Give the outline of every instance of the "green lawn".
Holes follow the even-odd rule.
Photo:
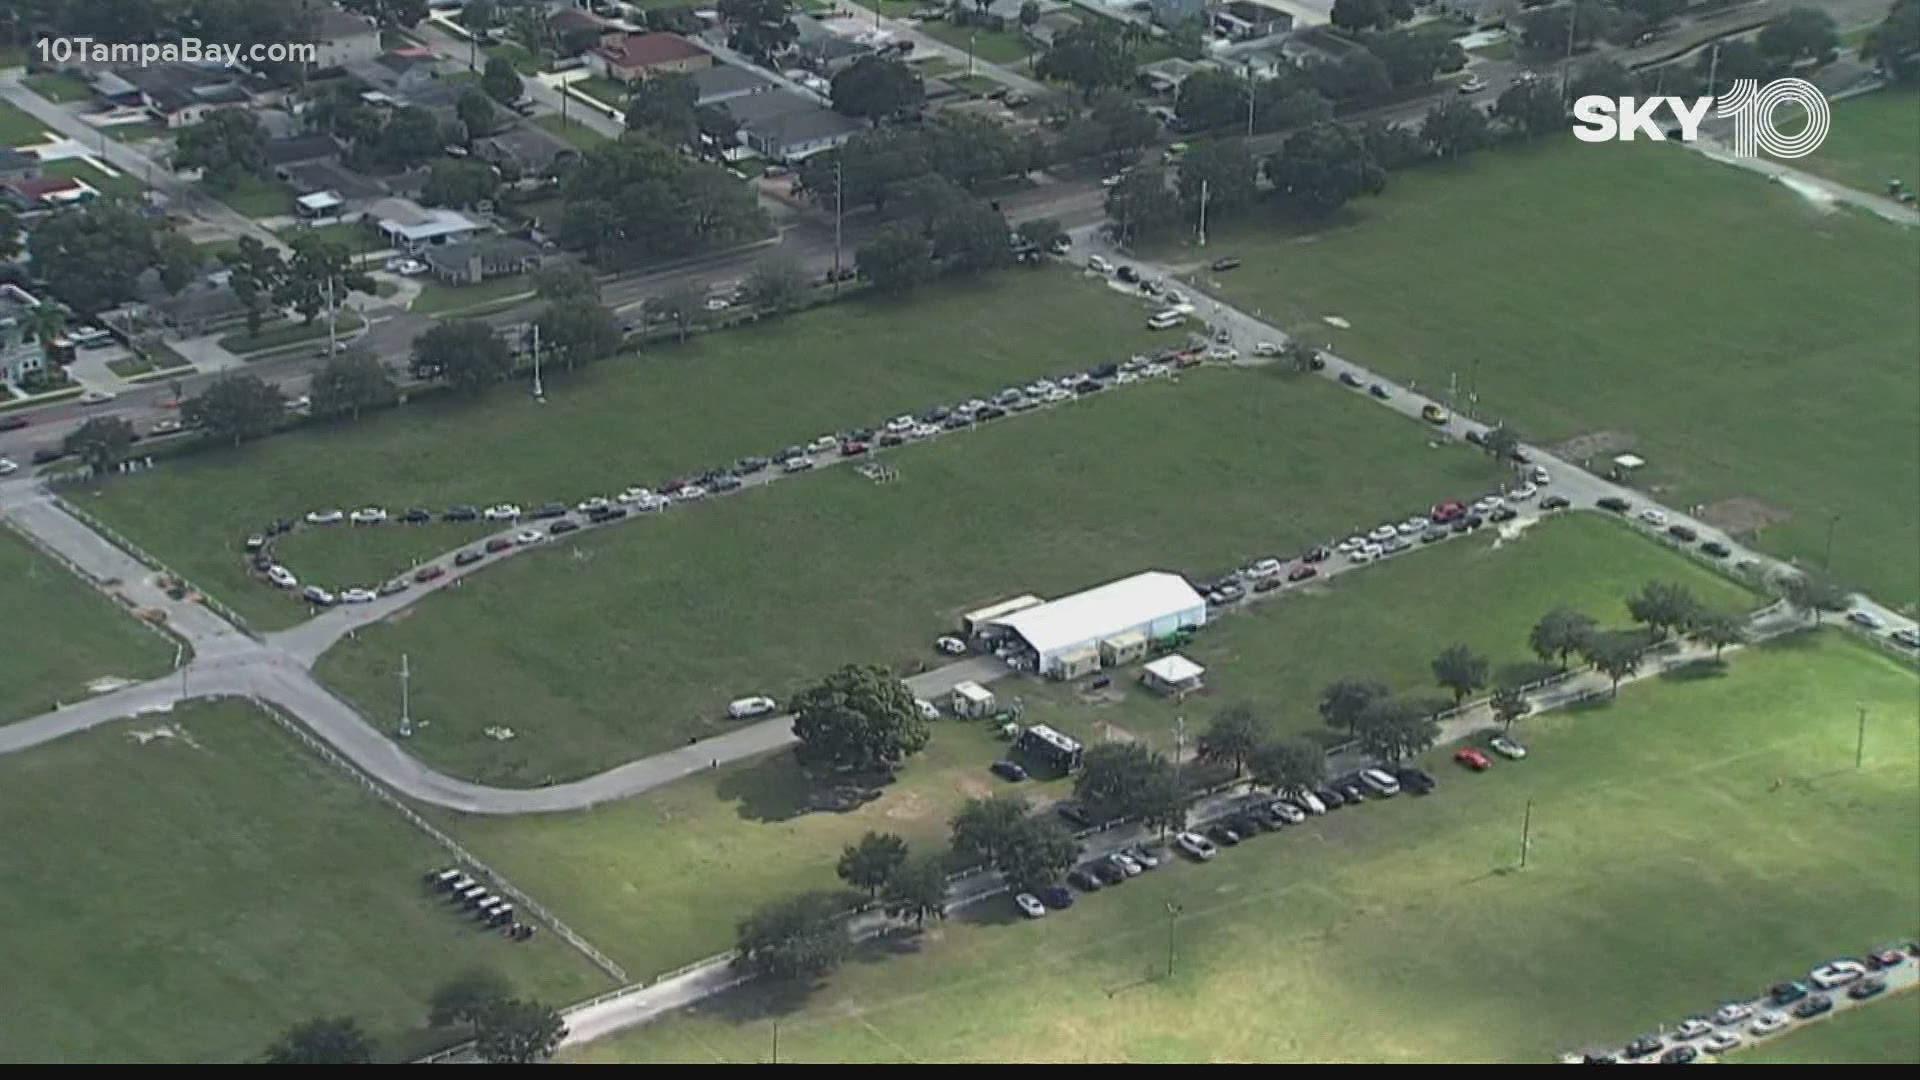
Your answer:
[[[297,236],[308,234],[316,235],[327,241],[343,246],[351,253],[357,255],[367,251],[383,249],[388,245],[360,222],[335,222],[321,226],[292,225],[279,229],[276,234],[289,241]]]
[[[145,190],[141,180],[124,172],[109,176],[97,166],[85,159],[67,158],[45,163],[42,168],[43,175],[75,178],[91,186],[105,195],[116,195],[131,198],[137,197]]]
[[[15,147],[43,142],[47,133],[43,124],[6,102],[0,102],[0,146]]]
[[[916,664],[961,612],[1018,593],[1060,594],[1152,567],[1217,574],[1262,549],[1289,552],[1383,516],[1398,518],[1439,498],[1492,486],[1492,465],[1470,449],[1427,450],[1426,434],[1318,381],[1291,383],[1266,373],[1215,371],[1169,386],[1133,387],[1061,410],[890,454],[903,479],[879,486],[843,468],[513,560],[391,625],[366,630],[322,659],[322,677],[371,713],[384,714],[397,692],[393,667],[401,650],[412,656],[415,713],[435,719],[414,752],[457,774],[522,785],[582,775],[725,728],[724,703],[746,693],[784,695],[846,660]],[[279,551],[295,571],[328,564],[304,533]],[[481,734],[506,714],[521,737],[504,745]]]
[[[1920,1064],[1920,993],[1908,991],[1862,1008],[1849,1009],[1760,1048],[1733,1056],[1730,1061],[1752,1064]]]
[[[439,846],[246,705],[227,702],[113,725],[0,759],[0,817],[16,825],[0,863],[0,949],[8,958],[8,978],[0,982],[0,1041],[13,1061],[230,1061],[253,1057],[292,1023],[323,1015],[351,1014],[380,1038],[388,1056],[408,1055],[457,1036],[425,1030],[426,1001],[440,981],[473,965],[497,968],[529,995],[561,1003],[603,990],[608,980],[550,934],[519,945],[483,931],[422,886],[421,874],[450,860]]]
[[[580,79],[569,80],[567,85],[580,93],[598,100],[611,107],[624,109],[630,90],[624,84],[598,76],[590,76]]]
[[[963,798],[993,790],[986,766],[1006,751],[984,724],[945,719],[935,725],[933,743],[877,801],[847,813],[804,813],[807,788],[789,753],[745,763],[588,813],[515,819],[457,818],[449,824],[487,858],[536,883],[565,918],[596,939],[616,943],[620,961],[634,973],[662,971],[730,947],[732,926],[759,898],[784,890],[834,886],[832,854],[867,830],[895,831],[919,846],[944,846],[946,821]],[[1603,520],[1579,518],[1555,524],[1494,552],[1482,541],[1453,543],[1352,576],[1324,594],[1291,597],[1223,620],[1185,652],[1208,667],[1211,690],[1179,707],[1130,689],[1118,705],[1080,705],[1030,679],[995,685],[1002,698],[1022,697],[1030,720],[1048,723],[1091,744],[1110,738],[1137,737],[1171,753],[1174,714],[1187,714],[1194,735],[1226,701],[1252,701],[1273,719],[1275,730],[1322,730],[1311,701],[1326,681],[1359,672],[1414,693],[1432,692],[1427,660],[1446,643],[1461,639],[1502,658],[1525,652],[1525,633],[1539,613],[1558,603],[1577,604],[1613,626],[1629,623],[1621,598],[1651,577],[1688,582],[1705,598],[1732,605],[1738,598],[1657,548]],[[1017,789],[1029,798],[1064,795],[1069,782],[1035,780]],[[672,876],[653,873],[663,861],[682,869]],[[1581,580],[1567,581],[1570,566],[1583,566]],[[1475,606],[1476,597],[1498,597],[1499,603]]]
[[[1714,520],[1763,523],[1757,542],[1780,555],[1818,563],[1835,514],[1834,572],[1896,606],[1913,606],[1920,588],[1920,442],[1887,435],[1908,428],[1920,388],[1919,261],[1913,233],[1863,215],[1818,212],[1780,185],[1669,147],[1591,146],[1569,142],[1482,155],[1464,166],[1396,172],[1384,197],[1359,203],[1329,229],[1307,235],[1281,229],[1218,231],[1213,251],[1239,253],[1247,265],[1220,278],[1226,292],[1399,379],[1442,390],[1457,376],[1462,396],[1476,385],[1483,413],[1510,420],[1533,440],[1552,445],[1577,436],[1615,436],[1651,462],[1642,481],[1673,506],[1708,503]],[[1767,266],[1766,273],[1729,274],[1733,266]],[[1329,315],[1350,321],[1351,330],[1325,324]]]
[[[283,182],[276,180],[266,180],[245,175],[232,190],[222,193],[209,193],[242,215],[252,218],[292,215],[294,208],[292,189]]]
[[[154,370],[154,365],[143,357],[135,355],[109,361],[107,365],[111,371],[123,378],[130,378]]]
[[[490,58],[505,58],[522,77],[531,77],[541,72],[545,67],[541,57],[517,42],[506,42],[501,44],[486,47],[480,51]]]
[[[924,34],[960,50],[964,54],[969,48],[970,38],[973,57],[978,61],[1004,66],[1017,71],[1023,71],[1028,57],[1028,47],[1017,30],[994,31],[981,27],[962,27],[941,20],[923,23],[917,28]]]
[[[532,292],[534,287],[531,279],[523,274],[489,279],[470,285],[453,285],[428,279],[409,309],[415,312],[423,314],[439,314],[477,307]]]
[[[856,301],[618,359],[575,375],[548,370],[548,405],[534,406],[520,387],[498,390],[480,402],[443,398],[354,426],[283,436],[230,453],[215,450],[107,487],[99,498],[80,495],[91,509],[263,628],[288,625],[302,610],[248,578],[236,553],[239,540],[272,520],[324,505],[540,502],[658,480],[944,400],[952,401],[1076,363],[1123,355],[1150,342],[1134,303],[1069,273],[1010,273],[996,280],[940,287],[904,305]],[[430,530],[366,530],[371,557],[296,536],[287,549],[325,580],[383,576],[412,558],[438,554],[457,538],[438,526]],[[205,513],[211,491],[218,491],[219,513]]]
[[[45,712],[60,702],[72,703],[89,696],[88,684],[99,679],[141,680],[164,674],[170,667],[176,649],[166,639],[140,626],[131,614],[37,551],[10,530],[0,528],[0,581],[5,581],[5,618],[10,630],[5,647],[0,649],[0,721],[19,719]]]
[[[1795,167],[1873,194],[1886,195],[1889,179],[1901,180],[1909,190],[1920,190],[1920,106],[1920,90],[1905,88],[1885,90],[1835,103],[1832,109],[1832,123],[1826,138],[1814,154],[1788,162]]]
[[[1915,679],[1892,662],[1829,637],[1786,643],[1734,661],[1724,677],[1660,680],[1593,709],[1525,721],[1532,757],[1474,777],[1435,763],[1442,786],[1434,796],[1374,802],[1232,848],[1204,867],[1183,860],[1038,921],[1021,920],[995,900],[888,950],[870,947],[809,995],[756,986],[585,1048],[574,1056],[592,1061],[764,1061],[778,1019],[781,1061],[1170,1061],[1331,1060],[1544,1062],[1575,1046],[1613,1043],[1799,972],[1826,957],[1913,933],[1920,895],[1909,854],[1918,842]],[[1871,711],[1864,769],[1853,771],[1856,701]],[[1522,813],[1533,804],[1529,866],[1516,872]],[[1181,908],[1173,930],[1175,974],[1165,977],[1170,902]],[[1832,881],[1846,881],[1846,903],[1833,904]]]
[[[319,341],[323,352],[328,329],[326,318],[323,313],[310,323],[288,320],[276,320],[263,323],[259,334],[250,334],[244,327],[219,339],[217,344],[230,351],[242,354],[266,351],[305,341]],[[335,334],[344,334],[357,329],[362,325],[361,317],[350,312],[340,312],[335,319]]]
[[[563,118],[556,113],[538,115],[532,120],[533,124],[564,139],[579,150],[587,151],[606,141],[605,137],[572,117]]]
[[[94,94],[90,86],[83,78],[62,72],[44,72],[24,77],[21,82],[40,96],[58,103],[89,100]]]

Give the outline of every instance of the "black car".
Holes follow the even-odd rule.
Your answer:
[[[1421,533],[1420,538],[1421,543],[1433,543],[1443,539],[1449,534],[1445,526],[1436,525],[1428,528]]]
[[[1317,788],[1313,794],[1330,810],[1343,806],[1346,801],[1340,793],[1330,786]]]
[[[1882,993],[1888,988],[1884,978],[1871,978],[1855,984],[1847,990],[1847,994],[1849,998],[1856,1000],[1867,1000]]]
[[[1351,371],[1340,373],[1339,380],[1342,384],[1356,389],[1363,386],[1362,381],[1355,375]]]
[[[1075,899],[1072,891],[1062,886],[1055,885],[1039,890],[1038,897],[1047,908],[1057,910],[1071,907]]]
[[[1731,553],[1731,549],[1726,545],[1718,541],[1709,541],[1701,545],[1700,550],[1705,553],[1715,558],[1727,558]]]
[[[1222,846],[1235,846],[1240,842],[1241,838],[1238,832],[1225,823],[1215,825],[1208,830],[1208,836]]]
[[[1119,364],[1109,362],[1090,369],[1086,372],[1087,377],[1093,379],[1112,379],[1119,373]]]
[[[1508,506],[1500,506],[1491,511],[1488,516],[1488,520],[1495,522],[1503,522],[1511,520],[1518,516],[1517,511]]]
[[[782,464],[789,460],[805,456],[805,449],[799,446],[789,446],[773,454],[771,459],[773,463]]]
[[[708,490],[713,493],[722,493],[738,489],[742,486],[743,482],[739,477],[729,473],[723,473],[716,477],[706,485]]]
[[[1772,1005],[1779,1007],[1784,1007],[1807,997],[1809,992],[1804,985],[1798,982],[1785,982],[1773,985],[1769,991],[1769,999]]]
[[[415,507],[407,510],[401,517],[401,522],[409,524],[422,524],[430,522],[432,518],[431,512],[424,508]]]
[[[1603,1052],[1590,1052],[1583,1054],[1582,1064],[1603,1065],[1618,1064],[1618,1059],[1616,1055],[1602,1051]]]
[[[1791,1011],[1794,1016],[1801,1019],[1808,1019],[1822,1015],[1832,1010],[1833,1004],[1831,998],[1824,994],[1813,994],[1800,1001]]]
[[[1622,1056],[1629,1060],[1643,1058],[1658,1052],[1663,1044],[1659,1036],[1649,1035],[1644,1035],[1632,1041],[1623,1049]]]
[[[1627,500],[1614,496],[1605,496],[1596,501],[1596,505],[1603,509],[1622,514],[1627,513],[1632,507]]]
[[[251,563],[254,570],[258,572],[267,572],[275,562],[269,553],[263,551],[252,556]]]
[[[534,519],[549,519],[563,517],[568,511],[564,503],[550,502],[539,507],[528,516]]]
[[[1160,294],[1162,290],[1160,285],[1156,282],[1150,279],[1143,279],[1139,284],[1140,290],[1144,293],[1151,296],[1156,296]]]
[[[509,550],[514,546],[514,541],[504,537],[495,537],[487,540],[484,545],[484,549],[488,554],[497,553]]]
[[[1269,577],[1259,581],[1253,587],[1254,593],[1265,593],[1281,587],[1286,582],[1280,577]]]
[[[1367,797],[1363,787],[1355,780],[1348,779],[1335,782],[1334,789],[1339,792],[1348,805],[1357,805],[1365,802]]]
[[[1468,530],[1472,530],[1477,529],[1484,524],[1484,520],[1481,515],[1474,513],[1469,513],[1459,520],[1466,525]]]
[[[750,456],[742,459],[736,464],[740,473],[751,474],[765,470],[771,462],[769,458],[758,456]]]
[[[921,412],[917,418],[921,421],[927,423],[939,423],[944,421],[952,414],[950,409],[945,406],[936,405]]]
[[[1403,766],[1393,770],[1402,787],[1415,795],[1423,795],[1432,791],[1438,785],[1433,777],[1420,768],[1413,766]]]
[[[974,418],[979,421],[989,421],[1005,417],[1008,413],[1005,408],[995,405],[990,405],[977,411]]]
[[[1015,782],[1027,780],[1028,775],[1025,769],[1013,761],[1003,759],[994,761],[990,767],[991,772],[1004,779]]]
[[[1055,810],[1058,815],[1070,823],[1082,828],[1090,828],[1093,823],[1091,817],[1079,803],[1068,800],[1063,800],[1055,804]]]
[[[442,514],[442,521],[471,521],[478,520],[480,516],[478,509],[472,506],[463,505],[451,507]]]
[[[1386,400],[1390,397],[1389,393],[1381,384],[1376,382],[1370,385],[1368,389],[1369,394],[1377,399]]]
[[[1073,387],[1074,392],[1080,395],[1085,395],[1102,391],[1109,385],[1096,379],[1089,378],[1083,380]]]
[[[954,414],[946,418],[942,423],[944,428],[948,430],[959,430],[971,426],[973,421],[964,415]]]
[[[1091,872],[1107,885],[1113,885],[1123,883],[1127,878],[1126,871],[1117,863],[1110,859],[1101,859],[1090,865]]]
[[[481,551],[473,550],[465,550],[455,556],[454,562],[455,566],[466,566],[481,560],[484,556]]]
[[[1691,543],[1698,539],[1698,533],[1690,527],[1683,524],[1673,524],[1667,530],[1668,535],[1684,543]]]
[[[1301,556],[1301,560],[1308,563],[1316,563],[1324,561],[1330,557],[1331,551],[1326,546],[1315,546]]]
[[[1068,878],[1069,883],[1086,892],[1098,891],[1103,885],[1101,879],[1085,868],[1077,868],[1069,873]]]
[[[1682,1044],[1673,1047],[1660,1056],[1659,1063],[1672,1065],[1689,1064],[1696,1060],[1698,1056],[1698,1052],[1693,1046]]]
[[[1223,272],[1236,269],[1242,265],[1240,258],[1228,256],[1216,259],[1209,265],[1214,272]]]
[[[904,436],[891,432],[881,434],[878,440],[878,445],[883,448],[892,448],[904,445],[905,441]]]
[[[1123,282],[1130,283],[1138,283],[1140,279],[1139,276],[1131,266],[1125,265],[1120,265],[1115,272],[1115,276]]]
[[[578,530],[579,526],[575,521],[564,519],[554,521],[548,529],[548,534],[553,537]]]
[[[1570,500],[1563,496],[1557,495],[1550,495],[1543,498],[1540,502],[1541,509],[1550,511],[1567,508],[1570,504]]]
[[[1229,820],[1228,825],[1244,839],[1249,839],[1266,830],[1267,827],[1257,815],[1243,814]]]
[[[597,508],[588,512],[588,521],[597,524],[626,517],[628,512],[625,507],[615,506]]]

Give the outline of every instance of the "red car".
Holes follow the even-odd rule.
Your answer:
[[[1318,572],[1316,567],[1307,563],[1298,563],[1287,573],[1287,580],[1291,582],[1297,582],[1316,577]]]
[[[436,579],[444,575],[445,571],[443,567],[436,565],[430,565],[420,569],[413,575],[416,582],[425,583]]]
[[[1906,957],[1899,949],[1890,948],[1873,951],[1867,958],[1867,966],[1873,970],[1886,970],[1900,965]]]
[[[488,540],[485,545],[485,550],[490,553],[496,553],[507,550],[513,546],[513,541],[502,537],[496,537]]]
[[[1474,748],[1462,748],[1454,753],[1454,760],[1474,771],[1485,771],[1491,767],[1491,760],[1479,750]]]
[[[1445,500],[1434,505],[1428,516],[1433,523],[1448,523],[1465,515],[1467,509],[1465,505],[1456,500]]]
[[[839,451],[843,457],[850,457],[865,454],[868,450],[868,444],[855,440],[849,440],[841,444]]]

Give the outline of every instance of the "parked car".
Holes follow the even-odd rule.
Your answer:
[[[378,596],[374,591],[359,587],[345,589],[338,595],[341,602],[354,604],[371,602]]]
[[[1897,948],[1889,948],[1876,950],[1869,954],[1866,961],[1868,968],[1873,971],[1881,971],[1896,967],[1903,963],[1906,958],[1905,954]]]
[[[1361,388],[1364,385],[1361,379],[1350,371],[1342,371],[1339,376],[1339,380],[1342,384],[1355,389]]]
[[[1847,614],[1848,621],[1870,630],[1879,630],[1884,628],[1885,624],[1883,619],[1873,612],[1862,609],[1856,609]]]
[[[484,545],[486,553],[497,553],[505,551],[514,546],[514,541],[503,537],[494,537],[487,540]]]
[[[1437,782],[1432,776],[1416,766],[1402,766],[1393,770],[1403,789],[1417,795],[1424,795],[1429,793],[1437,786]]]
[[[1390,398],[1390,394],[1382,384],[1375,382],[1368,387],[1368,391],[1371,396],[1380,400],[1386,400]]]
[[[548,528],[548,536],[557,536],[576,531],[580,526],[572,520],[562,519],[553,522]]]
[[[1207,830],[1207,836],[1216,843],[1223,846],[1234,846],[1241,842],[1241,835],[1225,823],[1217,823]]]
[[[445,569],[437,565],[428,565],[417,570],[413,576],[414,581],[421,583],[429,582],[437,579],[445,574]]]
[[[1358,779],[1371,793],[1388,798],[1399,793],[1401,783],[1394,775],[1380,768],[1369,768],[1359,772]]]
[[[1435,404],[1430,403],[1423,406],[1421,412],[1423,419],[1432,424],[1443,425],[1449,421],[1448,411]]]
[[[1161,856],[1157,855],[1142,845],[1124,850],[1124,854],[1145,870],[1157,869],[1161,862]]]
[[[944,635],[936,639],[935,645],[937,650],[944,655],[954,656],[963,655],[967,650],[966,643],[958,637],[949,635]]]
[[[1511,760],[1517,760],[1525,758],[1528,753],[1527,747],[1505,734],[1495,734],[1489,740],[1489,745],[1494,751]]]
[[[338,523],[346,518],[344,513],[337,509],[311,511],[306,514],[304,519],[308,524],[321,525]]]
[[[1643,1035],[1633,1040],[1623,1049],[1622,1056],[1628,1060],[1633,1060],[1650,1056],[1660,1051],[1664,1041],[1658,1035]]]
[[[1317,576],[1318,568],[1308,563],[1299,563],[1289,570],[1286,576],[1288,581],[1293,582],[1303,581]]]
[[[432,513],[425,508],[415,507],[407,510],[403,513],[400,519],[404,524],[422,524],[429,523],[432,519]]]
[[[1865,979],[1849,987],[1846,995],[1853,1000],[1866,1000],[1879,995],[1887,989],[1887,984],[1884,978],[1874,977]]]
[[[1137,876],[1144,872],[1145,868],[1128,854],[1123,851],[1109,854],[1106,859],[1116,867],[1127,877]]]
[[[1485,771],[1490,769],[1492,763],[1484,753],[1475,748],[1466,747],[1457,750],[1453,756],[1454,761],[1473,771]]]
[[[1060,885],[1055,885],[1042,889],[1038,895],[1041,901],[1051,910],[1058,910],[1071,907],[1075,901],[1072,891]]]
[[[1711,1018],[1714,1023],[1722,1025],[1730,1025],[1737,1024],[1753,1016],[1753,1010],[1752,1006],[1742,1002],[1734,1002],[1723,1005],[1713,1013]]]
[[[1694,543],[1698,538],[1697,530],[1683,524],[1675,524],[1668,527],[1667,534],[1675,539],[1685,543]]]
[[[1831,989],[1846,985],[1865,977],[1868,972],[1864,964],[1849,958],[1843,958],[1830,961],[1812,970],[1809,975],[1809,980],[1820,989]]]
[[[1671,1048],[1661,1055],[1659,1063],[1674,1065],[1691,1063],[1698,1058],[1698,1050],[1692,1046],[1683,1044]]]
[[[352,512],[350,519],[351,523],[357,525],[384,523],[388,518],[388,514],[384,509],[377,507],[365,507]]]
[[[990,767],[990,771],[1003,779],[1014,782],[1025,781],[1028,777],[1027,771],[1017,763],[1006,759],[995,760]]]
[[[477,520],[480,516],[478,509],[472,506],[462,505],[450,508],[441,515],[442,521],[460,522]]]
[[[1701,552],[1716,558],[1727,558],[1731,553],[1731,549],[1726,545],[1716,540],[1710,540],[1700,545]]]
[[[1805,985],[1795,980],[1776,984],[1769,990],[1768,1001],[1778,1008],[1790,1005],[1808,996],[1809,991]]]
[[[1596,505],[1601,508],[1612,512],[1624,514],[1631,510],[1631,504],[1625,499],[1615,496],[1605,496],[1596,501]]]
[[[1288,824],[1300,824],[1308,818],[1306,812],[1288,800],[1277,799],[1268,804],[1268,813],[1272,819]]]
[[[1330,785],[1316,789],[1313,793],[1328,810],[1340,808],[1348,801]]]
[[[1216,272],[1224,272],[1239,268],[1243,264],[1240,258],[1229,256],[1215,259],[1209,267]]]
[[[1758,1036],[1765,1036],[1773,1034],[1787,1027],[1789,1022],[1788,1018],[1777,1012],[1763,1012],[1757,1016],[1749,1026],[1748,1031],[1752,1034]]]
[[[1029,918],[1039,918],[1047,915],[1047,909],[1037,897],[1030,893],[1018,893],[1014,898],[1014,902],[1023,915]]]
[[[334,594],[318,586],[308,585],[302,591],[302,596],[307,602],[315,606],[324,607],[333,605],[336,601]]]
[[[1552,511],[1564,509],[1570,506],[1570,500],[1563,496],[1556,494],[1543,497],[1538,505],[1543,511]]]
[[[479,561],[485,556],[481,551],[469,549],[456,554],[454,561],[454,565],[463,567]]]
[[[1810,1019],[1824,1014],[1832,1010],[1833,1004],[1831,998],[1824,994],[1812,994],[1797,1003],[1791,1010],[1793,1016],[1799,1019]]]
[[[747,719],[772,713],[777,710],[777,703],[770,697],[761,694],[733,700],[726,709],[730,719]]]
[[[1088,869],[1083,867],[1075,869],[1068,874],[1069,883],[1085,892],[1092,892],[1100,890],[1103,886],[1102,880]]]
[[[1713,1032],[1713,1026],[1705,1017],[1693,1016],[1682,1021],[1676,1028],[1676,1037],[1683,1039],[1694,1039]]]
[[[1204,861],[1214,858],[1217,853],[1217,848],[1209,839],[1195,832],[1183,831],[1176,835],[1175,842],[1179,848],[1193,858]]]
[[[1742,1038],[1737,1032],[1725,1031],[1717,1031],[1712,1034],[1701,1044],[1701,1048],[1707,1052],[1717,1054],[1724,1053],[1737,1047],[1741,1044]]]
[[[283,589],[292,589],[298,585],[298,579],[284,567],[276,564],[269,566],[266,572],[269,581],[276,586]]]

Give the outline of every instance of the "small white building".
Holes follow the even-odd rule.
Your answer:
[[[439,208],[424,208],[407,199],[390,198],[381,200],[367,209],[366,216],[374,219],[382,235],[392,247],[411,253],[417,253],[431,246],[468,240],[487,230],[487,226],[455,211]]]
[[[990,691],[973,681],[963,681],[954,686],[951,693],[951,711],[958,717],[965,719],[983,718],[992,714],[996,707],[996,699]]]
[[[971,637],[983,630],[995,620],[1039,605],[1044,602],[1040,597],[1024,594],[965,614],[961,617],[959,627],[963,635]]]
[[[333,191],[321,191],[300,196],[295,199],[296,215],[307,220],[338,216],[345,202],[338,193]]]
[[[1143,669],[1142,681],[1151,689],[1166,696],[1183,696],[1201,688],[1205,668],[1174,652],[1146,664]]]
[[[325,6],[316,12],[313,27],[313,40],[316,50],[315,68],[326,69],[375,60],[382,52],[379,29],[373,19]]]
[[[1037,673],[1073,678],[1099,666],[1100,642],[1137,632],[1150,640],[1165,637],[1182,629],[1205,625],[1206,601],[1183,577],[1169,572],[1149,571],[994,619],[990,626],[1020,641],[1032,654]]]

